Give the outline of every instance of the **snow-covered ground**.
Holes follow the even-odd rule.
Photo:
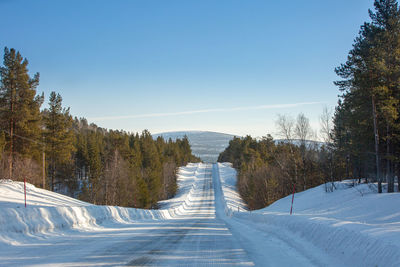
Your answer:
[[[160,265],[164,266],[191,265],[201,266],[206,265],[235,265],[250,266],[254,265],[224,223],[215,216],[214,196],[211,164],[191,164],[180,169],[178,181],[180,188],[176,198],[162,202],[162,210],[148,210],[92,205],[34,187],[29,184],[27,192],[28,198],[27,209],[23,204],[23,184],[18,182],[4,181],[0,184],[0,266],[117,266]]]
[[[224,207],[225,212],[230,215],[234,212],[243,211],[248,211],[247,206],[241,198],[237,190],[236,185],[237,177],[236,179],[237,174],[235,169],[233,168],[231,163],[218,163],[215,167],[216,169],[214,173],[217,177],[219,181],[216,181],[217,184],[220,180],[220,184],[221,182],[223,192],[222,197],[222,202],[225,203],[226,207]]]
[[[181,188],[177,197],[164,203],[164,208],[159,210],[148,210],[108,206],[99,206],[80,201],[72,198],[35,187],[27,183],[27,208],[24,207],[24,184],[20,182],[15,182],[8,180],[0,180],[0,266],[6,266],[65,265],[119,265],[130,259],[125,255],[118,257],[102,259],[103,255],[96,258],[93,254],[113,246],[118,246],[126,240],[132,237],[132,232],[143,234],[155,230],[151,225],[177,217],[184,213],[193,198],[193,190],[197,185],[197,176],[204,175],[204,166],[197,164],[189,164],[178,171],[178,180]]]
[[[27,185],[27,209],[24,205],[23,183],[1,180],[0,185],[0,266],[117,266],[126,265],[189,266],[230,265],[261,266],[400,266],[400,194],[375,194],[365,184],[351,189],[344,183],[337,184],[338,190],[326,194],[323,185],[295,195],[294,214],[289,215],[291,197],[284,198],[262,210],[249,212],[236,190],[236,173],[229,163],[220,164],[191,164],[180,169],[178,178],[179,190],[176,197],[160,203],[161,210],[148,210],[94,205]]]
[[[219,218],[224,221],[233,234],[237,238],[256,266],[345,266],[343,262],[333,257],[303,238],[292,233],[283,227],[271,224],[261,216],[254,216],[255,212],[245,211],[244,204],[237,204],[242,202],[238,193],[232,190],[234,184],[236,184],[236,173],[228,163],[219,163],[214,165],[214,182],[216,201],[216,213]],[[237,210],[239,205],[239,213]]]
[[[368,184],[363,184],[352,187],[350,181],[336,183],[337,190],[327,193],[324,185],[319,186],[300,193],[295,194],[293,215],[289,214],[292,197],[290,196],[279,200],[268,207],[261,210],[251,212],[235,212],[235,205],[230,206],[228,201],[229,212],[225,213],[234,220],[232,222],[241,223],[259,231],[270,235],[274,235],[281,240],[289,243],[304,255],[311,253],[308,257],[318,265],[322,263],[324,257],[330,257],[333,261],[325,261],[325,264],[352,266],[400,266],[400,193],[378,194]],[[222,184],[224,193],[234,197],[230,190],[231,186]],[[220,171],[226,169],[229,165],[218,164]],[[314,254],[311,246],[315,247]],[[321,258],[317,253],[321,253]]]

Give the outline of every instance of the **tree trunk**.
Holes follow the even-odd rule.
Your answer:
[[[51,191],[55,192],[54,191],[54,185],[55,171],[54,160],[52,160],[52,168],[51,183]]]
[[[10,152],[8,162],[9,160],[9,179],[12,179],[13,175],[13,154],[14,156],[13,147],[13,131],[14,127],[13,126],[14,122],[12,117],[10,120]]]
[[[378,183],[378,193],[382,193],[382,182],[380,176],[380,169],[379,150],[379,138],[377,126],[377,115],[375,101],[375,97],[376,96],[372,95],[372,103],[373,121],[374,127],[375,145],[376,165],[376,176]]]
[[[46,181],[45,166],[45,150],[43,147],[42,158],[42,177],[43,189],[46,189]]]
[[[13,143],[14,133],[14,110],[14,98],[13,89],[11,89],[10,112],[11,110],[10,123],[10,146],[9,165],[9,179],[12,179],[13,175],[13,166],[14,146],[13,148],[14,142]]]
[[[389,124],[387,122],[387,126],[386,145],[386,178],[388,185],[388,193],[390,193],[394,192],[394,180],[393,175],[392,175],[390,166],[391,166],[389,158],[390,152],[390,142],[389,138],[390,134],[389,128]]]

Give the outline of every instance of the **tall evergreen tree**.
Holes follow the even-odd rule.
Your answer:
[[[399,143],[398,137],[399,129],[398,125],[399,111],[400,59],[400,11],[396,0],[374,0],[375,12],[369,10],[371,21],[362,25],[358,36],[353,44],[353,48],[349,53],[347,62],[336,69],[336,73],[344,80],[334,82],[343,93],[339,108],[337,109],[335,121],[342,125],[335,125],[335,144],[339,145],[337,141],[347,139],[346,146],[351,146],[351,152],[356,159],[366,158],[365,151],[370,152],[374,151],[375,157],[376,176],[378,181],[378,191],[382,193],[382,173],[381,162],[384,157],[387,162],[386,173],[389,174],[391,161],[399,161],[390,156],[391,151],[395,151],[393,144]],[[386,143],[386,153],[382,152],[384,143]],[[345,139],[343,134],[347,136]]]
[[[64,177],[65,173],[62,172],[62,166],[67,165],[72,165],[72,154],[74,151],[74,134],[72,130],[72,118],[69,113],[69,109],[62,108],[62,97],[53,91],[50,95],[49,104],[49,108],[44,111],[45,138],[46,148],[47,162],[49,162],[49,166],[51,181],[51,190],[54,191],[54,186],[56,179],[61,181],[72,177]],[[70,176],[70,173],[66,174]]]
[[[162,168],[160,159],[160,155],[157,149],[156,144],[153,139],[150,133],[146,130],[143,130],[141,137],[141,145],[142,163],[144,176],[143,177],[147,184],[150,195],[151,206],[155,206],[160,196],[162,183],[161,180]]]
[[[103,137],[100,133],[96,132],[89,132],[87,146],[88,144],[88,159],[89,181],[90,193],[89,197],[89,201],[90,201],[96,204],[100,204],[100,200],[101,196],[99,194],[102,186],[101,181],[101,177],[103,169],[102,158],[102,146],[103,146],[102,142]]]
[[[8,49],[7,46],[4,50],[4,66],[0,68],[0,76],[1,80],[0,87],[0,127],[2,131],[7,133],[7,143],[6,148],[9,152],[8,159],[9,177],[12,178],[16,153],[22,156],[27,156],[39,158],[41,149],[38,144],[41,140],[40,117],[40,107],[43,102],[43,96],[36,96],[36,89],[39,83],[39,74],[37,73],[31,78],[28,73],[28,61],[21,56],[21,54],[14,49]]]

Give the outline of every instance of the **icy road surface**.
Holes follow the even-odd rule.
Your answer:
[[[180,206],[179,212],[174,213],[173,217],[151,220],[139,220],[133,223],[121,224],[106,222],[96,227],[55,231],[53,237],[50,231],[42,235],[36,233],[34,237],[26,236],[26,240],[16,238],[11,250],[9,246],[0,247],[0,266],[164,266],[307,266],[325,266],[338,264],[316,248],[299,240],[291,240],[291,236],[271,229],[267,232],[264,228],[259,230],[256,223],[231,217],[226,215],[226,202],[221,189],[220,175],[218,165],[204,164],[199,164],[192,177],[187,178],[192,182],[190,194],[186,195],[186,205]],[[174,198],[166,204],[174,210]]]

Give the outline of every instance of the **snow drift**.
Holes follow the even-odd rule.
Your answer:
[[[16,182],[9,180],[0,180],[0,241],[9,244],[18,243],[16,235],[23,233],[25,236],[43,234],[49,233],[58,230],[64,230],[76,228],[83,229],[93,229],[111,223],[123,224],[132,223],[143,220],[157,220],[168,219],[180,215],[190,204],[192,198],[192,194],[197,185],[197,181],[196,177],[202,175],[199,169],[202,165],[194,164],[188,164],[187,166],[179,168],[178,177],[179,190],[176,198],[162,202],[162,209],[158,210],[149,210],[111,206],[102,206],[94,205],[43,189],[37,188],[31,184],[27,184],[27,208],[24,207],[24,186],[23,182]]]
[[[215,209],[217,216],[223,220],[256,263],[263,265],[266,256],[272,262],[284,264],[285,253],[290,253],[292,259],[307,259],[299,264],[307,267],[309,263],[326,266],[400,266],[400,193],[378,194],[367,185],[363,184],[354,187],[347,181],[336,184],[337,190],[327,194],[323,185],[294,195],[294,215],[289,215],[291,196],[284,198],[261,210],[249,212],[236,189],[236,171],[227,163],[213,165],[213,179],[215,195]],[[147,210],[107,206],[97,206],[29,185],[27,187],[27,208],[24,207],[23,183],[6,180],[0,180],[0,249],[14,251],[13,247],[24,247],[41,239],[46,240],[48,236],[68,235],[69,228],[75,232],[104,232],[133,225],[144,225],[140,222],[149,221],[152,225],[155,220],[180,219],[195,205],[203,186],[207,168],[202,164],[190,164],[179,169],[178,176],[179,190],[175,198],[160,202],[161,210]],[[292,262],[287,261],[287,266],[291,266]],[[14,258],[8,262],[15,262]],[[296,253],[302,256],[297,258]]]
[[[322,185],[294,195],[294,215],[289,215],[291,200],[291,195],[277,201],[268,207],[261,210],[250,212],[237,212],[237,203],[241,201],[239,195],[232,192],[232,181],[236,179],[236,174],[228,164],[218,164],[226,206],[226,214],[239,221],[243,221],[247,224],[252,223],[253,227],[266,231],[274,231],[278,236],[281,231],[283,239],[289,236],[293,239],[305,239],[335,258],[339,259],[349,266],[400,266],[400,193],[389,193],[378,194],[369,186],[365,184],[357,185],[353,188],[353,183],[349,181],[340,182],[336,183],[337,190],[330,193],[325,192],[325,186]],[[232,176],[228,179],[223,177],[228,174]]]

